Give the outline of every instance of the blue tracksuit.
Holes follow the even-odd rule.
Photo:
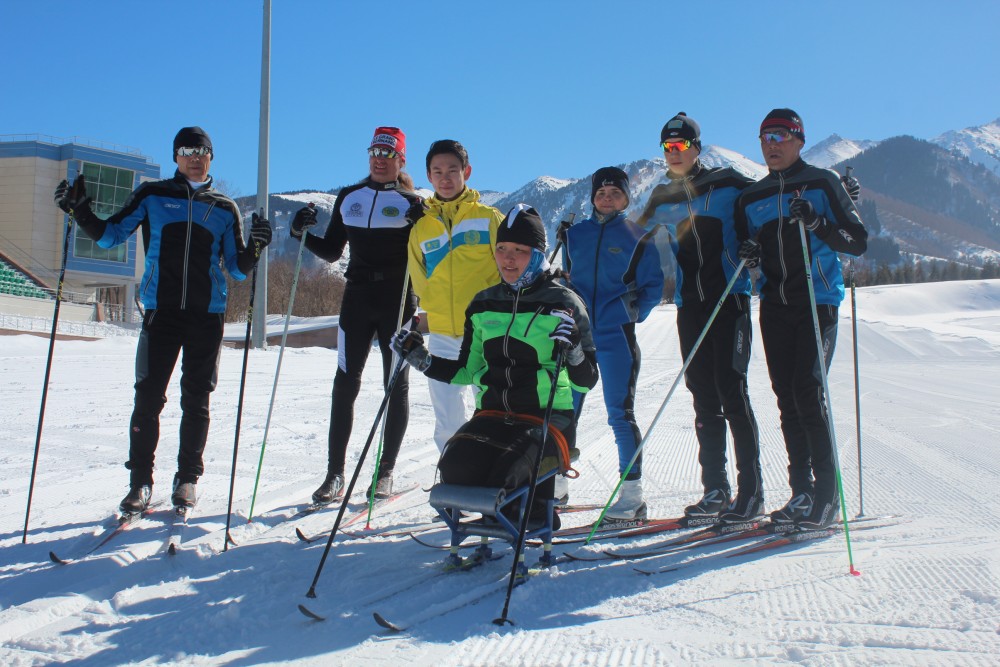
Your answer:
[[[640,351],[635,338],[635,323],[643,321],[662,297],[663,277],[659,255],[652,237],[621,213],[603,223],[595,216],[581,222],[567,230],[564,247],[563,265],[570,275],[570,285],[584,300],[590,316],[609,424],[613,429],[619,452],[619,471],[624,472],[642,437],[634,418],[634,399],[640,363]],[[641,458],[637,460],[629,474],[629,479],[639,479],[641,475]],[[582,394],[575,397],[577,409],[582,405]]]

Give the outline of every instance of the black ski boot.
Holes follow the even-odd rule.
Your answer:
[[[763,514],[764,502],[762,496],[755,494],[748,494],[738,493],[736,498],[726,511],[720,512],[719,519],[720,522],[726,524],[740,523],[750,521],[759,517]]]
[[[173,482],[173,488],[171,500],[175,508],[190,508],[194,506],[197,500],[196,487],[196,481],[188,481],[182,482],[176,475]]]
[[[344,476],[340,473],[328,473],[326,479],[312,495],[313,502],[317,504],[328,504],[337,498],[342,497],[344,486]]]
[[[703,496],[697,503],[687,506],[684,511],[685,516],[691,518],[697,518],[714,517],[724,510],[728,508],[731,503],[730,492],[726,489],[713,489],[706,490]]]
[[[121,502],[119,508],[121,514],[130,515],[140,514],[148,509],[151,497],[151,485],[148,484],[132,485],[129,492]]]
[[[776,524],[789,524],[796,523],[808,515],[812,508],[813,502],[811,494],[807,493],[794,494],[784,506],[770,514],[771,521]]]
[[[381,471],[375,486],[374,498],[378,499],[384,499],[392,496],[393,482],[393,469]],[[369,486],[366,492],[366,497],[371,497],[373,487]]]

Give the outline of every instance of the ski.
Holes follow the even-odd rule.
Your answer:
[[[187,527],[188,521],[192,508],[184,506],[175,506],[172,511],[169,526],[169,530],[167,540],[167,554],[174,557],[179,551],[183,536],[184,531]]]
[[[373,513],[377,509],[392,503],[420,488],[419,484],[412,485],[385,498],[376,498],[371,509]],[[362,508],[344,518],[339,526],[338,531],[345,529],[367,518],[369,512],[369,508],[367,502]],[[295,533],[300,540],[307,543],[312,543],[329,536],[329,531],[324,531],[315,535],[310,536],[297,527]],[[353,537],[364,536],[354,532],[349,532],[345,531],[345,533]]]
[[[762,537],[766,538],[753,544],[729,552],[708,554],[694,559],[692,563],[708,558],[722,556],[728,558],[737,557],[768,550],[775,549],[792,544],[824,538],[837,534],[843,530],[843,523],[836,523],[824,529],[810,530],[797,530],[793,524],[767,524],[756,529],[734,533],[716,540],[708,540],[687,546],[693,548],[730,541]],[[886,527],[894,523],[872,523],[897,518],[891,515],[881,517],[867,517],[853,520],[849,523],[851,531],[860,531]],[[633,568],[639,573],[649,575],[676,571],[682,566],[688,566],[690,562],[679,565],[671,565],[658,568]],[[668,555],[682,549],[666,551],[656,555]],[[789,527],[782,530],[770,526]]]
[[[49,558],[54,563],[64,565],[80,560],[94,553],[154,511],[162,503],[158,502],[149,506],[144,512],[120,514],[116,522],[94,537],[91,544],[76,556],[68,558],[59,557],[54,551],[49,551]]]

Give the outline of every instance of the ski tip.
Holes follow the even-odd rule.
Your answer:
[[[178,547],[175,543],[171,542],[168,546],[167,552],[169,556],[173,556],[177,555],[178,551]]]
[[[299,540],[307,543],[311,543],[312,539],[305,535],[301,528],[296,527],[295,532]]]
[[[514,626],[517,624],[511,619],[504,616],[493,619],[492,624],[499,626],[503,626],[507,625]]]
[[[56,555],[54,551],[49,551],[49,557],[52,562],[57,564],[64,565],[68,564],[70,562],[67,560],[65,560]]]
[[[302,604],[298,604],[297,606],[300,612],[307,617],[315,621],[326,621],[325,617],[319,615],[314,612],[306,607]]]
[[[382,627],[393,632],[404,632],[405,628],[386,619],[380,614],[377,612],[373,612],[373,617],[377,624]]]

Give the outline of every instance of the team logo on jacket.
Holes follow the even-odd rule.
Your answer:
[[[480,234],[477,230],[466,231],[464,237],[466,245],[477,245],[480,241]]]
[[[349,217],[361,217],[363,214],[363,207],[361,203],[355,202],[357,203],[352,204],[346,215]]]
[[[622,248],[618,247],[609,247],[607,251],[613,254],[618,254],[622,252]]]
[[[382,209],[382,214],[386,217],[397,217],[400,215],[400,211],[397,207],[391,206],[387,206]]]
[[[441,247],[441,242],[437,239],[433,239],[423,243],[423,248],[425,253],[429,253],[434,251]]]
[[[164,207],[168,209],[180,209],[181,205],[176,203],[164,202]]]

